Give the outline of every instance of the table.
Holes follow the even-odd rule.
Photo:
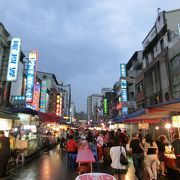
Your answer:
[[[92,171],[92,163],[95,162],[95,159],[91,150],[92,149],[78,149],[78,154],[77,155],[76,162],[78,163],[78,167],[82,166],[81,165],[81,163],[90,163],[91,173]]]
[[[104,173],[87,173],[77,176],[75,180],[116,180],[115,177],[112,176],[112,175]]]

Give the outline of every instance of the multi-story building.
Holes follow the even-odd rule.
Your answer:
[[[25,91],[24,82],[25,77],[24,70],[24,66],[23,59],[25,56],[21,50],[20,51],[20,55],[18,60],[17,58],[17,65],[18,67],[17,76],[16,80],[11,81],[7,81],[7,75],[10,52],[10,49],[11,39],[10,35],[1,22],[0,24],[0,106],[2,107],[6,107],[11,105],[9,104],[12,103],[12,97],[17,96],[24,96]],[[14,104],[10,104],[12,105],[14,105]]]
[[[90,96],[88,96],[87,101],[87,108],[88,120],[93,120],[93,122],[97,122],[98,121],[99,111],[100,109],[99,108],[101,107],[101,103],[102,95],[97,94],[93,94]]]
[[[156,20],[154,25],[146,37],[143,42],[143,68],[142,83],[142,87],[145,93],[145,106],[149,106],[160,103],[160,102],[164,102],[176,97],[179,97],[180,89],[180,64],[178,55],[180,52],[177,47],[179,43],[180,39],[180,9],[170,11],[163,11],[159,13]]]
[[[143,64],[142,61],[142,51],[136,51],[130,59],[126,65],[127,77],[126,76],[127,83],[127,87],[128,99],[127,103],[128,107],[128,111],[129,113],[134,111],[138,108],[140,108],[139,102],[143,100],[137,96],[137,95],[139,91],[138,86],[139,88],[140,83],[138,82],[136,86],[135,83],[135,79],[142,71]],[[138,89],[138,92],[136,92],[136,89]]]

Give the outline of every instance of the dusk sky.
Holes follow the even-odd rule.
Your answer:
[[[157,16],[157,8],[161,8],[161,12],[180,8],[180,0],[91,0],[5,0],[0,0],[0,20],[12,37],[20,37],[22,40],[22,51],[38,50],[39,54],[38,66],[38,70],[55,74],[58,80],[64,81],[64,84],[71,84],[72,94],[72,100],[77,107],[77,111],[86,111],[87,96],[96,93],[100,93],[102,87],[108,87],[112,88],[114,83],[119,79],[119,63],[127,63],[135,51],[142,49],[142,42],[154,24]]]

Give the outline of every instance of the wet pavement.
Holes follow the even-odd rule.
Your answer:
[[[49,151],[41,153],[40,156],[38,156],[34,159],[26,163],[25,165],[17,167],[14,171],[11,171],[9,176],[8,176],[7,180],[74,180],[78,174],[76,169],[71,169],[73,168],[68,167],[67,159],[67,155],[66,152],[62,152],[58,145],[57,147]],[[112,174],[111,170],[110,165],[98,164],[99,165],[94,164],[93,167],[93,172],[102,172],[110,174]],[[134,169],[131,160],[130,163],[127,174],[126,175],[126,180],[134,180],[136,179],[134,175]],[[145,177],[144,180],[149,179],[149,178]]]

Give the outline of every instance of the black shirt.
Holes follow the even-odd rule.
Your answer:
[[[162,142],[158,140],[157,139],[156,143],[158,147],[158,151],[161,153],[164,153],[165,151],[165,144]]]
[[[141,141],[138,139],[134,139],[132,140],[131,140],[130,144],[130,148],[132,148],[132,154],[137,153],[142,153],[142,148],[141,150],[140,145]]]
[[[172,146],[174,149],[174,154],[176,155],[180,155],[180,139],[177,139],[172,142]]]

